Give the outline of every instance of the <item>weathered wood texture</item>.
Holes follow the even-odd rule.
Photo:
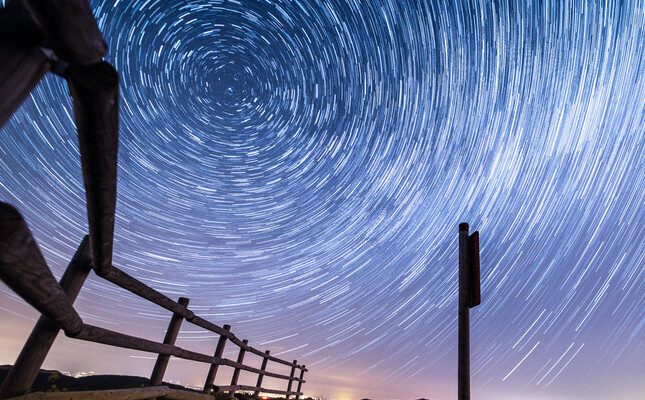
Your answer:
[[[270,354],[270,350],[266,350],[265,352],[265,356],[262,361],[261,365],[260,370],[264,372],[266,369],[268,362],[268,358],[267,358]],[[256,383],[256,387],[261,387],[262,385],[264,374],[258,374],[257,382]],[[259,391],[255,391],[254,394],[256,397],[259,393]]]
[[[0,389],[0,398],[22,394],[26,392],[32,385],[41,367],[43,362],[59,331],[59,327],[42,315],[32,331],[16,361],[5,378]],[[91,268],[91,260],[89,248],[89,240],[86,235],[82,241],[77,251],[61,279],[60,284],[71,304],[74,302]]]
[[[108,272],[103,278],[133,293],[176,314],[180,315],[187,320],[190,321],[195,317],[193,312],[164,295],[139,281],[137,279],[122,271],[116,267],[112,266]]]
[[[108,62],[100,62],[86,66],[69,66],[67,77],[73,103],[76,122],[78,130],[83,175],[86,192],[90,239],[94,268],[99,275],[104,275],[111,269],[117,185],[118,129],[118,107],[119,103],[118,74]]]
[[[298,383],[296,392],[297,392],[296,396],[296,400],[299,400],[300,398],[302,387],[303,382],[304,384],[304,374],[306,369],[304,368],[304,364],[303,367],[300,371],[300,375]]]
[[[39,48],[43,38],[42,33],[23,6],[20,1],[15,0],[8,3],[5,9],[0,9],[0,127],[6,123],[49,69],[49,64],[44,54]]]
[[[241,369],[237,366],[234,370],[231,381],[231,386],[233,386],[237,385]],[[239,364],[243,364],[243,362],[246,351],[245,349],[241,347],[238,354],[237,361],[235,361]],[[234,391],[229,392],[230,398],[234,398]],[[245,345],[249,344],[247,339],[243,340],[243,344]]]
[[[70,392],[38,392],[12,398],[12,400],[136,400],[160,397],[165,399],[174,400],[212,400],[213,397],[194,392],[172,389],[165,386],[154,386],[150,387],[126,389],[105,390]]]
[[[210,364],[215,363],[226,365],[231,364],[230,360],[222,359],[183,349],[174,345],[164,344],[141,338],[132,336],[102,328],[86,324],[84,324],[82,329],[78,334],[69,336],[77,339],[104,344],[112,346],[160,354],[170,355],[181,358]]]
[[[89,4],[87,0],[22,0],[26,8],[42,30],[47,42],[60,58],[72,64],[85,65],[98,63],[106,53],[107,46],[101,35]]]
[[[73,308],[70,301],[64,291],[55,280],[30,232],[21,216],[15,208],[5,203],[0,203],[0,278],[18,294],[35,308],[67,332],[71,334],[79,332],[83,325],[81,318]]]
[[[270,389],[253,386],[243,385],[231,385],[227,386],[214,386],[214,390],[218,392],[243,391],[257,391],[265,393],[279,394],[288,395],[302,395],[302,393],[293,392],[293,391],[289,392],[284,390]]]
[[[207,376],[204,386],[203,391],[205,393],[210,393],[212,389],[215,378],[219,368],[219,364],[211,364]],[[227,340],[227,336],[220,336],[218,340],[217,346],[214,355],[217,358],[221,358],[223,354]],[[230,325],[224,325],[223,328],[226,332],[230,331]]]
[[[291,369],[287,387],[287,392],[291,393],[292,386],[295,376],[295,372],[297,364],[297,360],[294,360],[292,365],[293,365]],[[286,400],[289,400],[289,394],[286,394]]]
[[[167,395],[163,398],[171,400],[213,400],[213,396],[203,394],[190,391],[179,390],[173,389],[169,389]]]
[[[157,359],[150,378],[149,385],[153,386],[160,385],[162,382],[170,357],[169,355],[160,354]],[[181,315],[174,313],[169,324],[163,343],[165,344],[174,345],[178,335],[183,319]],[[189,303],[189,299],[187,298],[181,297],[178,302],[181,306],[187,307]]]

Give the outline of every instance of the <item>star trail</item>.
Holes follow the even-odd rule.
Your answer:
[[[120,145],[114,264],[169,296],[189,296],[194,311],[284,358],[297,359],[311,370],[304,393],[340,399],[456,398],[457,352],[457,225],[464,221],[481,234],[482,305],[471,311],[472,398],[637,399],[645,389],[645,150],[645,5],[642,1],[568,2],[517,1],[299,0],[288,1],[250,0],[95,0],[90,2],[109,49],[106,58],[121,74]],[[65,81],[49,75],[0,131],[0,200],[14,205],[23,213],[55,275],[59,278],[87,229],[85,200],[73,114]],[[171,316],[94,277],[76,302],[84,320],[144,335],[163,330]],[[1,319],[23,326],[26,338],[36,315],[3,285],[0,298]],[[127,352],[123,359],[107,358],[94,370],[148,374],[154,359]],[[185,327],[178,341],[211,352],[217,338]],[[20,347],[11,330],[1,333],[0,363],[13,363]],[[177,379],[198,385],[205,373],[191,374],[193,364],[178,361]],[[45,361],[46,368],[61,368],[61,352]],[[68,368],[90,368],[87,359]],[[58,347],[76,346],[62,340]]]

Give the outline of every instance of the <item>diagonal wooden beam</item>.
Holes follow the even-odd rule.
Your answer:
[[[68,333],[73,334],[80,332],[83,326],[82,320],[72,306],[69,299],[50,271],[38,247],[22,217],[17,210],[7,203],[0,203],[0,278],[13,290],[40,312]]]
[[[87,65],[99,62],[106,53],[107,47],[92,13],[92,10],[87,0],[21,0],[44,34],[48,47],[52,48],[60,58],[71,64]]]
[[[16,361],[0,386],[0,399],[25,393],[31,387],[59,331],[59,327],[47,318],[41,315],[21,351]],[[91,262],[88,237],[85,236],[73,258],[59,282],[60,286],[65,292],[70,302],[73,303],[78,295],[91,269]]]

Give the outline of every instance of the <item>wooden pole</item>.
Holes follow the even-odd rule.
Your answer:
[[[149,381],[149,386],[156,386],[161,384],[170,358],[170,355],[159,354]],[[165,344],[174,345],[176,341],[183,319],[182,315],[174,313],[169,324],[163,343]],[[189,298],[182,297],[177,301],[181,306],[187,307],[189,303]]]
[[[72,64],[85,65],[98,63],[106,53],[107,48],[93,16],[91,8],[87,0],[21,0],[31,15],[41,28],[48,43],[60,58]]]
[[[470,400],[470,347],[469,306],[469,302],[468,255],[469,228],[467,223],[461,223],[459,226],[459,304],[458,313],[459,317],[458,322],[458,400]]]
[[[44,36],[41,31],[23,6],[21,1],[12,1],[7,3],[5,8],[0,10],[0,128],[6,123],[49,69],[49,63],[43,52],[39,48]]]
[[[306,369],[304,364],[301,369],[300,375],[300,379],[298,383],[297,390],[298,394],[296,396],[296,400],[300,400],[300,394],[302,389],[302,385],[304,380],[304,374]]]
[[[289,400],[290,395],[289,392],[291,392],[292,387],[292,383],[295,376],[295,371],[297,364],[297,360],[293,360],[293,363],[290,374],[290,377],[288,381],[287,389],[286,400]]]
[[[266,350],[265,353],[265,357],[264,356],[263,359],[260,370],[263,372],[267,370],[266,369],[268,361],[268,357],[266,357],[270,355],[270,350]],[[256,387],[261,388],[264,375],[264,374],[260,373],[257,380]],[[259,390],[254,391],[254,396],[258,396],[259,394]]]
[[[241,369],[236,367],[234,370],[233,375],[231,381],[231,386],[236,386],[239,378],[240,373]],[[242,364],[244,359],[244,356],[246,351],[244,347],[240,347],[240,350],[238,355],[237,362],[238,364]],[[235,392],[236,391],[232,390],[229,393],[229,398],[233,399],[234,397]],[[243,342],[244,346],[248,346],[248,340],[244,339]]]
[[[93,266],[99,276],[104,276],[111,269],[117,185],[118,121],[119,94],[118,89],[118,74],[108,62],[99,62],[88,66],[79,66],[73,65],[68,68],[68,82],[73,103],[79,138],[79,144],[87,202],[87,206]]]
[[[59,331],[58,326],[51,322],[47,317],[41,316],[32,331],[16,361],[0,387],[0,398],[14,396],[24,393],[31,387]],[[91,259],[89,245],[89,237],[85,236],[60,281],[60,285],[67,295],[70,303],[74,302],[80,291],[91,269]]]
[[[60,327],[71,334],[77,333],[82,329],[83,323],[80,317],[72,306],[70,301],[66,294],[56,281],[45,261],[24,220],[17,210],[7,203],[0,203],[0,278],[11,288],[25,300]]]
[[[210,393],[218,370],[219,364],[211,364],[207,376],[203,390],[204,393]],[[227,341],[227,336],[220,336],[218,342],[215,353],[214,352],[214,357],[221,358]],[[230,325],[224,325],[223,328],[226,332],[230,332]]]

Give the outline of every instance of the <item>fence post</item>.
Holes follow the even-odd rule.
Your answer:
[[[270,355],[270,350],[266,350],[265,352],[265,356],[263,359],[260,370],[264,372],[266,369],[268,361],[268,357],[266,357]],[[264,374],[260,373],[257,380],[256,387],[261,388],[262,383],[264,375]],[[258,396],[259,394],[259,390],[254,391],[254,396]]]
[[[204,393],[210,393],[218,370],[219,364],[211,364],[205,383],[203,390]],[[214,356],[219,358],[222,356],[227,340],[227,336],[220,336],[216,349]],[[230,325],[224,325],[223,329],[230,332]]]
[[[290,378],[288,382],[287,391],[290,392],[292,387],[292,383],[295,376],[295,371],[297,364],[297,360],[293,360],[293,363],[290,374]],[[290,394],[288,393],[285,396],[286,400],[289,400],[290,396]]]
[[[233,373],[233,375],[231,381],[231,386],[236,386],[239,378],[240,373],[241,369],[236,367]],[[237,363],[243,363],[244,357],[246,351],[244,347],[240,347],[240,349],[237,360]],[[229,398],[234,399],[235,389],[231,389],[229,393]],[[248,340],[244,339],[242,343],[246,346],[248,344]]]
[[[34,381],[59,331],[59,327],[45,317],[41,315],[26,342],[14,365],[10,370],[0,388],[0,398],[8,397],[22,394],[30,388]],[[80,291],[91,269],[91,259],[89,245],[89,237],[85,235],[60,281],[60,285],[69,298],[70,303],[74,302]]]
[[[99,276],[107,274],[112,265],[112,257],[114,230],[117,183],[118,123],[119,90],[118,73],[109,63],[102,61],[87,66],[71,65],[66,74],[73,105],[78,134],[84,183],[86,194],[88,220],[93,262],[93,267]]]
[[[302,387],[302,382],[303,384],[305,369],[306,371],[305,365],[302,365],[301,370],[299,383],[298,381],[297,391],[298,393],[296,396],[295,400],[300,400],[300,394]]]
[[[161,384],[171,355],[163,354],[159,354],[149,381],[149,386],[156,386]],[[174,345],[184,318],[180,314],[174,313],[169,324],[163,343],[165,344]],[[189,299],[181,296],[178,301],[181,306],[187,307],[189,303]]]

